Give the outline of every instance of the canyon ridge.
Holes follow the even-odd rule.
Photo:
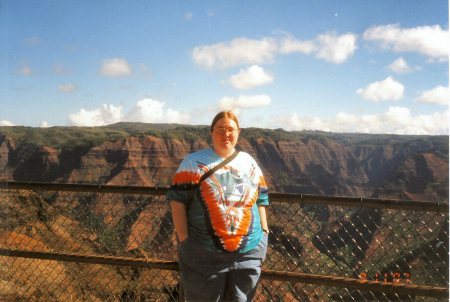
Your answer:
[[[243,128],[237,148],[252,155],[261,166],[271,191],[294,193],[439,201],[448,201],[448,159],[449,145],[448,136],[439,136],[371,134],[343,134],[313,131],[290,132],[278,129]],[[62,127],[40,128],[18,127],[0,127],[0,181],[14,181],[143,186],[168,186],[175,171],[185,154],[210,146],[209,127],[172,124],[120,123],[101,127]]]

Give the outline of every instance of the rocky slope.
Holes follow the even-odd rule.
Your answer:
[[[343,195],[367,197],[386,197],[408,199],[431,200],[448,199],[448,136],[410,136],[347,134],[334,134],[319,132],[287,132],[282,130],[244,129],[237,147],[251,154],[260,163],[272,191],[333,195]],[[170,126],[165,129],[143,124],[120,124],[91,130],[90,139],[77,133],[55,142],[51,131],[30,128],[20,135],[10,129],[0,128],[0,180],[126,185],[163,186],[170,184],[170,179],[183,157],[187,154],[209,146],[208,127]],[[66,135],[72,128],[63,128],[53,135]]]
[[[243,129],[238,148],[248,152],[260,163],[272,191],[318,194],[448,201],[448,137],[347,134],[335,134],[319,132],[288,132],[281,130]],[[152,186],[165,186],[170,184],[171,177],[184,155],[209,146],[208,127],[195,127],[176,125],[117,124],[112,126],[95,128],[60,128],[38,129],[19,127],[0,127],[0,180]],[[133,256],[173,260],[176,253],[170,216],[163,198],[143,197],[117,194],[61,193],[20,191],[0,202],[0,247],[66,252],[72,253]],[[387,231],[378,232],[382,218],[378,211],[373,209],[342,213],[329,207],[292,208],[279,205],[271,209],[272,233],[268,267],[283,270],[290,269],[303,271],[314,270],[316,266],[298,265],[309,259],[315,259],[318,268],[332,268],[327,271],[309,271],[313,273],[333,274],[334,263],[339,263],[350,272],[357,272],[377,261],[378,253],[386,253],[379,247],[398,225],[388,226]],[[174,272],[130,269],[108,266],[16,259],[0,257],[2,272],[0,279],[0,299],[18,300],[75,301],[94,301],[117,300],[125,296],[147,298],[165,291],[165,298],[176,295],[177,278]],[[275,287],[276,283],[267,284],[264,296],[288,298],[293,294],[300,295],[300,301],[314,300],[315,291],[310,292],[300,286],[285,292]],[[421,218],[427,221],[435,221],[433,232],[438,233],[444,224],[433,217],[429,219]],[[342,258],[339,253],[348,249],[354,251],[354,257]],[[412,259],[425,267],[428,263],[416,257]],[[392,216],[386,220],[396,224]],[[445,232],[441,238],[449,238]]]

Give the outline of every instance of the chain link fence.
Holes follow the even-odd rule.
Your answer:
[[[0,301],[182,301],[176,262],[176,243],[169,206],[165,199],[165,190],[157,188],[4,183],[0,190]],[[271,193],[269,213],[270,234],[267,260],[263,267],[263,275],[255,301],[448,301],[448,205],[435,203]]]

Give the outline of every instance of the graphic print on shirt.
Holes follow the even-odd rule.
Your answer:
[[[237,251],[245,239],[252,225],[252,207],[255,203],[258,197],[258,180],[255,171],[255,166],[252,166],[250,172],[246,175],[242,175],[238,169],[231,167],[226,167],[218,171],[207,180],[201,184],[201,196],[205,203],[206,209],[210,218],[211,226],[215,234],[220,240],[223,249],[230,251]]]
[[[173,178],[171,186],[167,195],[169,200],[174,200],[185,204],[188,211],[190,232],[192,230],[192,236],[206,247],[225,251],[242,252],[251,250],[259,243],[260,234],[259,215],[257,205],[268,205],[268,197],[267,186],[261,170],[255,161],[246,153],[241,151],[237,157],[230,163],[217,171],[199,185],[199,181],[204,174],[222,161],[211,149],[205,149],[191,154],[182,161]]]
[[[171,183],[172,188],[183,189],[191,189],[196,186],[199,182],[202,175],[202,174],[188,170],[184,170],[180,169],[182,170],[176,172],[172,180],[172,185]],[[208,166],[199,162],[197,162],[197,170],[199,171],[203,171],[203,175],[209,171]]]

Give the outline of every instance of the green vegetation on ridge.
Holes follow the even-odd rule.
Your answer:
[[[152,136],[164,139],[176,139],[190,141],[201,139],[209,141],[209,126],[205,125],[159,124],[124,122],[98,127],[61,127],[39,128],[16,126],[0,126],[0,133],[15,139],[20,144],[24,142],[30,146],[47,146],[59,149],[72,149],[82,146],[97,146],[107,141],[120,140],[130,136]],[[323,142],[330,139],[338,141],[349,147],[360,146],[384,146],[388,144],[394,145],[407,143],[411,146],[426,143],[448,151],[449,143],[445,136],[403,135],[381,134],[335,133],[320,131],[287,131],[283,129],[268,129],[251,127],[242,129],[241,137],[250,141],[256,139],[262,138],[273,141],[293,141],[300,140],[306,144],[311,138]],[[443,156],[448,158],[448,152]]]

